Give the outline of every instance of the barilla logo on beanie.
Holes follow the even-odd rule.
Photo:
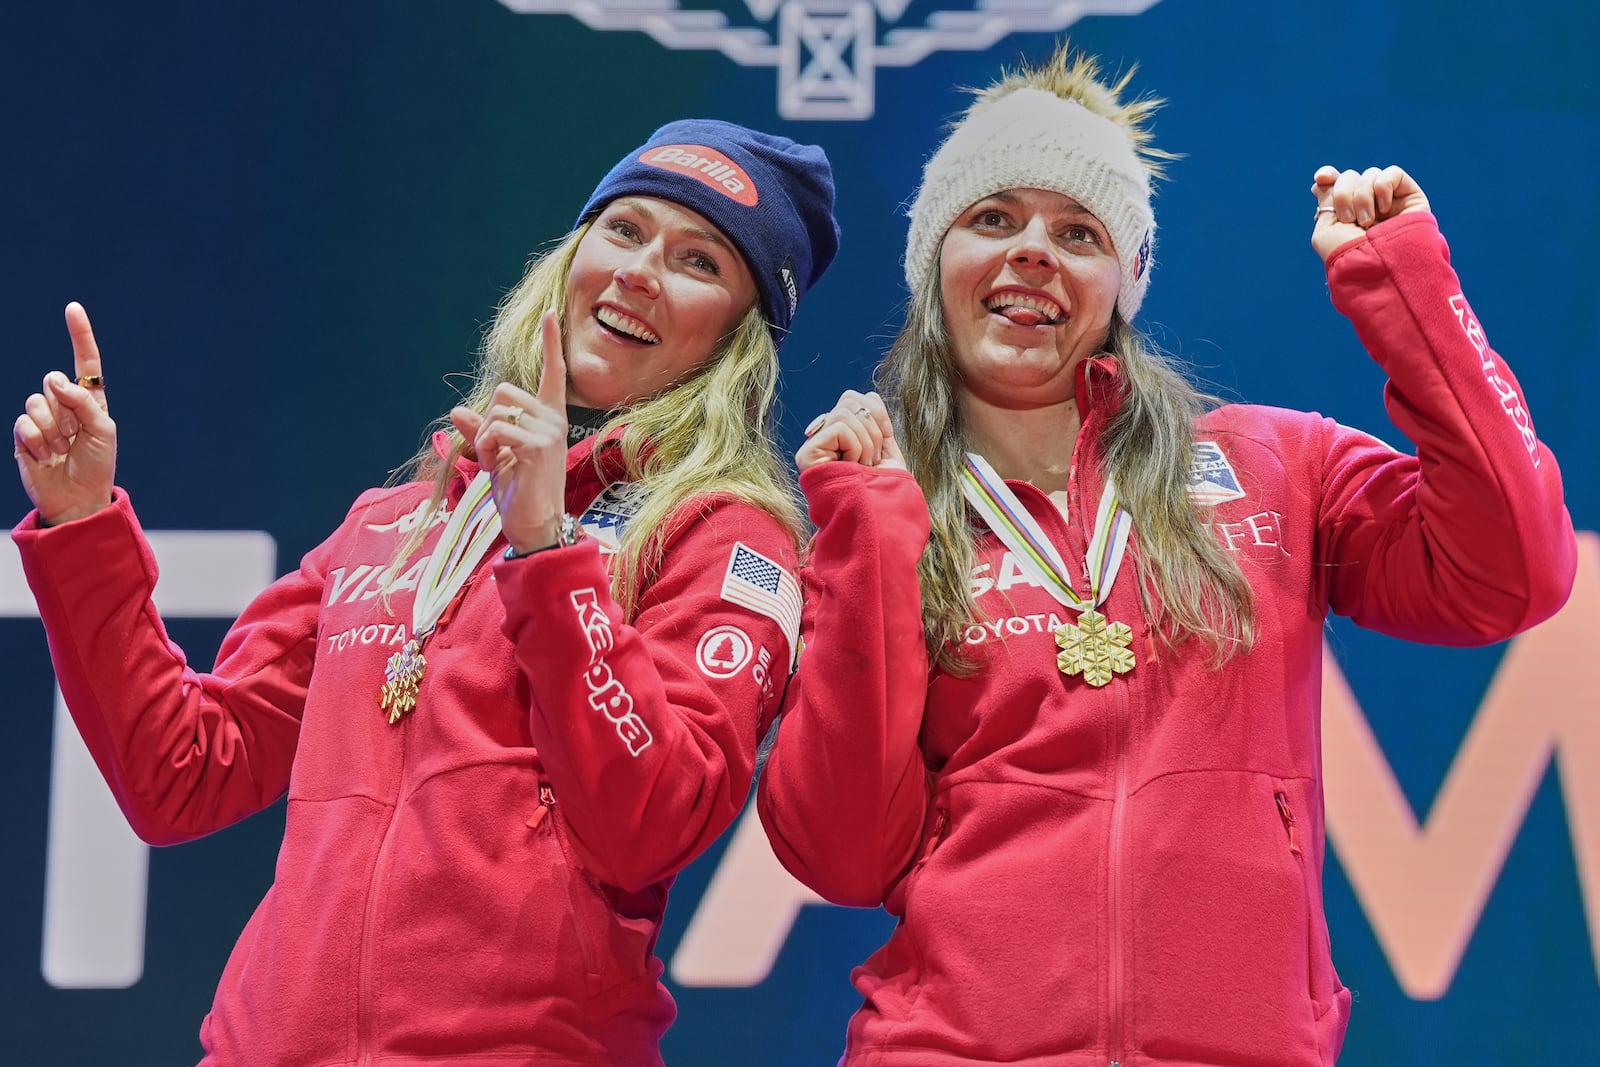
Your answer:
[[[637,158],[642,163],[694,178],[713,189],[746,206],[755,207],[759,199],[754,183],[744,169],[713,149],[701,145],[685,144],[650,147]]]

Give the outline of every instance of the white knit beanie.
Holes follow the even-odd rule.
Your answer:
[[[921,186],[909,210],[911,224],[905,261],[906,280],[915,294],[935,275],[936,259],[943,237],[960,214],[981,199],[1009,189],[1037,188],[1069,196],[1091,212],[1108,230],[1123,274],[1116,308],[1130,323],[1143,301],[1152,264],[1155,229],[1148,174],[1125,128],[1077,103],[1041,89],[1021,88],[974,106],[927,163]]]

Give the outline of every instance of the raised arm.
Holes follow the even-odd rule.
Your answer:
[[[1521,388],[1472,312],[1449,261],[1448,248],[1417,184],[1397,168],[1339,174],[1326,167],[1317,175],[1318,217],[1312,241],[1324,257],[1334,305],[1351,320],[1364,345],[1390,377],[1384,398],[1392,421],[1416,446],[1415,458],[1394,453],[1371,437],[1326,422],[1320,543],[1332,609],[1380,632],[1441,643],[1470,644],[1501,640],[1550,616],[1566,602],[1575,572],[1575,539],[1555,458],[1536,434]],[[1362,233],[1362,215],[1376,222]]]
[[[87,315],[76,302],[66,309],[78,381],[52,371],[13,428],[17,459],[25,487],[37,508],[14,531],[27,579],[36,598],[65,702],[99,768],[136,833],[151,844],[169,844],[210,833],[264,807],[286,791],[309,677],[321,583],[313,563],[276,583],[251,605],[224,641],[215,673],[190,670],[182,650],[170,641],[150,599],[157,577],[156,562],[125,494],[113,489],[117,434],[106,404],[101,359]]]

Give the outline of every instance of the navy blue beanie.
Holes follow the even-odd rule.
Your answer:
[[[720,120],[692,119],[672,122],[660,127],[640,148],[628,154],[601,180],[577,218],[581,225],[618,197],[634,195],[665,199],[691,209],[715,225],[739,251],[751,273],[775,340],[781,345],[802,295],[818,280],[838,250],[839,230],[833,215],[834,188],[830,163],[822,149]]]

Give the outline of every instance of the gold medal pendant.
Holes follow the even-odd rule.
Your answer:
[[[407,641],[401,650],[390,657],[385,668],[385,682],[380,691],[380,708],[387,712],[388,722],[393,725],[416,707],[420,683],[426,666],[426,660],[422,653],[422,642],[414,638]]]
[[[1068,675],[1081,674],[1087,683],[1096,687],[1104,687],[1115,674],[1126,674],[1135,667],[1135,656],[1130,647],[1133,632],[1128,625],[1118,622],[1108,623],[1105,617],[1091,607],[1082,612],[1076,625],[1066,624],[1054,631],[1058,646],[1062,649],[1057,658],[1058,669]]]
[[[421,653],[426,640],[442,620],[448,608],[454,604],[501,530],[501,520],[493,502],[489,472],[481,471],[470,481],[454,506],[417,582],[412,609],[412,638],[387,660],[379,704],[391,726],[416,709],[421,681],[428,662]]]

